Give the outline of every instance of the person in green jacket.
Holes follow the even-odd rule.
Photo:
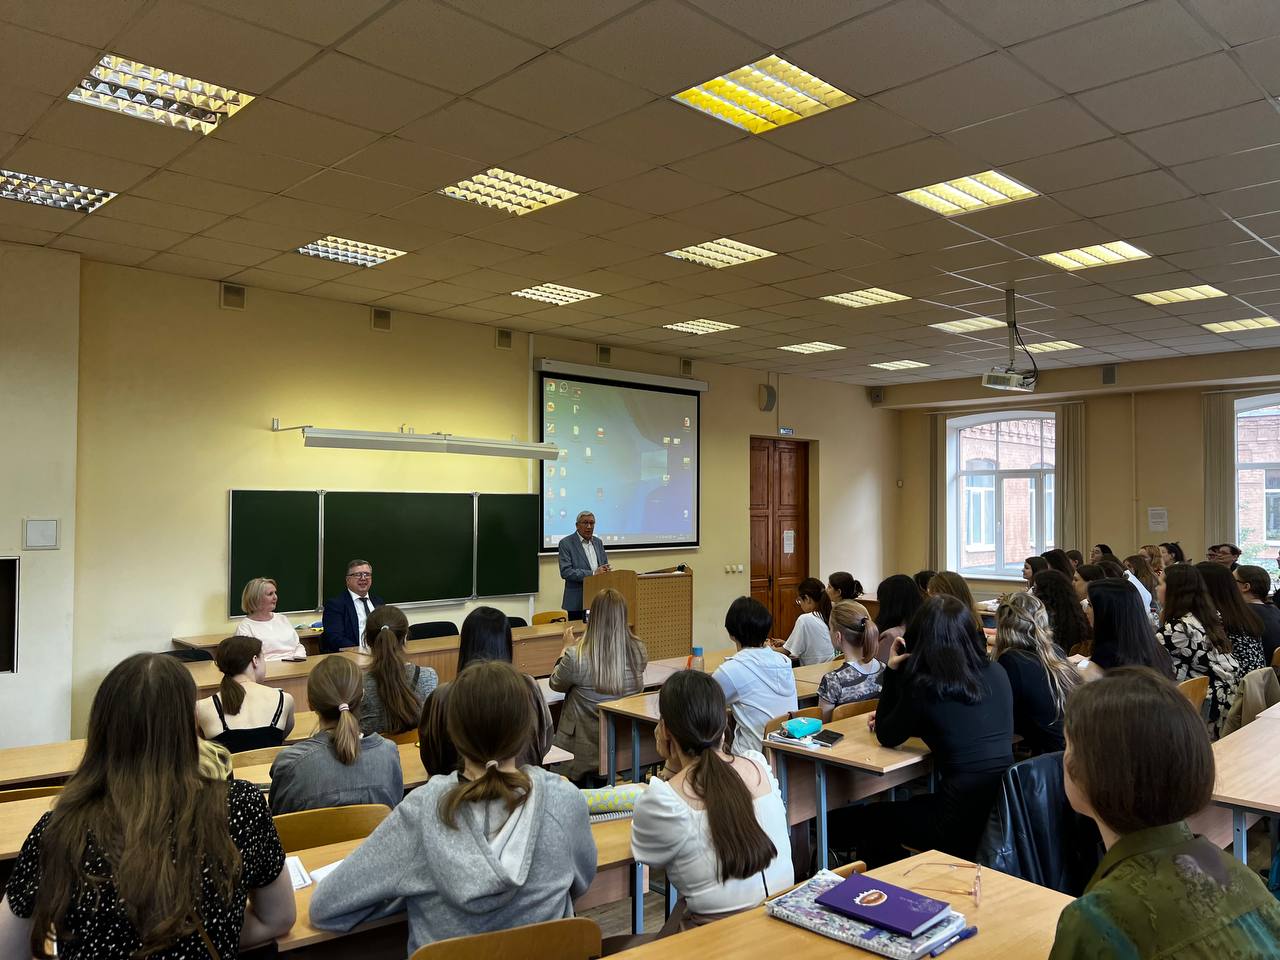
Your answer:
[[[1066,710],[1065,792],[1072,808],[1096,821],[1107,851],[1082,896],[1066,906],[1059,919],[1050,960],[1137,960],[1141,958],[1280,957],[1280,907],[1257,874],[1209,841],[1193,834],[1185,821],[1210,803],[1215,777],[1214,755],[1203,720],[1174,684],[1146,667],[1123,667],[1108,671],[1100,680],[1079,686],[1071,693]]]

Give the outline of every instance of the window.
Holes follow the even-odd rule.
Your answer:
[[[1019,412],[1010,414],[963,417],[948,421],[949,494],[948,499],[948,566],[963,573],[994,576],[1020,576],[1024,559],[1054,546],[1054,503],[1055,421],[1051,413]],[[1277,520],[1280,525],[1280,484],[1277,488]]]
[[[1236,405],[1236,542],[1243,550],[1241,562],[1262,565],[1275,574],[1277,553],[1280,543],[1280,394],[1237,400]]]

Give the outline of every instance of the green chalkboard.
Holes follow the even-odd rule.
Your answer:
[[[279,597],[277,611],[283,613],[319,610],[318,584],[320,517],[320,492],[313,491],[230,490],[230,526],[228,616],[242,616],[240,600],[244,585],[253,577],[269,577],[277,581]]]
[[[539,499],[537,494],[482,494],[477,496],[477,521],[476,592],[479,597],[494,597],[507,595],[537,593],[539,588],[538,550],[539,544]]]
[[[468,598],[473,595],[474,498],[472,494],[326,492],[324,496],[324,549],[323,596],[336,596],[345,588],[344,577],[348,560],[366,559],[374,566],[374,584],[371,592],[391,604]]]

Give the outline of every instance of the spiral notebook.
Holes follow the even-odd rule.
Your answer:
[[[894,960],[917,960],[966,928],[965,916],[952,912],[915,938],[902,936],[829,910],[817,902],[819,897],[843,883],[845,878],[824,869],[803,885],[768,902],[765,907],[769,915],[830,938]]]

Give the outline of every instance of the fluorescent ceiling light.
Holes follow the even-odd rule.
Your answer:
[[[774,252],[726,238],[715,240],[668,252],[667,256],[696,263],[713,268],[720,268],[737,265],[773,256]]]
[[[1006,326],[1005,321],[987,317],[970,317],[952,321],[930,324],[929,327],[951,333],[967,333],[996,328]]]
[[[844,346],[836,345],[820,341],[812,341],[779,347],[780,350],[802,354],[810,354],[842,350],[846,348]]]
[[[912,360],[897,360],[878,363],[869,364],[869,366],[885,370],[900,370],[922,368],[930,366],[930,364]]]
[[[495,167],[440,189],[438,193],[456,199],[502,210],[520,216],[577,196],[575,192]]]
[[[254,99],[249,95],[224,87],[107,53],[67,96],[69,100],[156,123],[207,135]]]
[[[557,305],[566,305],[601,296],[596,293],[551,283],[547,283],[516,291],[510,295]]]
[[[720,332],[739,328],[740,326],[707,319],[697,319],[664,325],[665,329],[698,335]]]
[[[900,197],[946,216],[952,216],[1039,196],[1036,192],[995,170],[983,172],[899,193]]]
[[[763,59],[674,95],[672,99],[686,104],[717,119],[754,134],[762,133],[845,104],[854,102],[855,98],[775,55]]]
[[[1069,271],[1073,271],[1093,267],[1149,258],[1149,254],[1124,241],[1113,242],[1041,255],[1037,259]]]
[[[8,199],[89,214],[117,195],[113,192],[23,173],[0,169],[0,196]]]
[[[327,236],[299,248],[297,252],[305,255],[363,267],[372,267],[404,255],[406,252],[333,236]]]
[[[1227,296],[1225,292],[1210,285],[1199,285],[1190,287],[1179,288],[1134,295],[1136,298],[1153,305],[1160,305],[1210,299]]]
[[[1081,349],[1080,345],[1069,341],[1061,340],[1055,341],[1047,341],[1036,343],[1026,344],[1026,350],[1031,353],[1040,353],[1057,352],[1066,350]]]
[[[301,429],[305,446],[310,447],[464,454],[544,460],[555,460],[560,452],[555,444],[518,441],[507,441],[461,437],[445,434],[414,434],[334,429],[306,426]]]
[[[1280,321],[1270,317],[1263,316],[1238,320],[1217,322],[1201,324],[1203,328],[1215,333],[1223,333],[1240,332],[1260,329],[1280,327]]]
[[[852,308],[857,308],[907,300],[912,298],[879,288],[867,288],[865,289],[821,297],[824,301]]]

